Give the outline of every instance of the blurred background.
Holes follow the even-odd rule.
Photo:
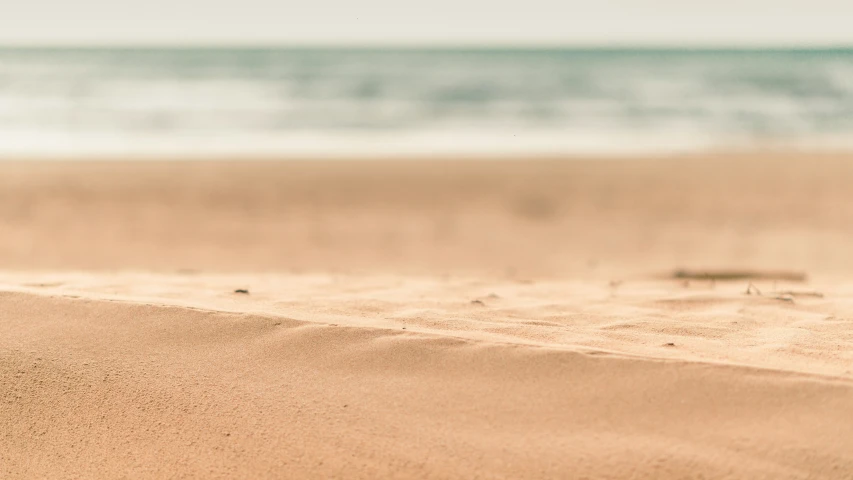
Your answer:
[[[80,156],[90,154],[303,156],[482,154],[640,154],[759,148],[841,148],[853,146],[853,49],[781,50],[530,49],[352,49],[330,48],[32,49],[0,49],[0,155]]]
[[[324,0],[311,5],[263,0],[210,2],[153,0],[148,2],[85,0],[72,4],[36,0],[4,13],[0,25],[0,157],[172,156],[176,157],[247,156],[252,157],[466,155],[627,155],[778,148],[848,149],[853,143],[853,50],[846,47],[853,37],[843,20],[853,14],[851,5],[833,0],[772,2],[762,0],[705,2],[688,6],[668,0],[622,0],[601,5],[549,0],[494,4],[479,0],[437,1],[428,8],[413,2]]]
[[[0,186],[0,264],[3,268],[276,271],[381,271],[425,274],[482,273],[523,277],[570,275],[611,279],[691,267],[777,269],[809,272],[850,272],[853,254],[847,247],[853,231],[853,166],[848,153],[853,146],[853,4],[847,0],[685,2],[670,0],[617,0],[597,3],[563,0],[435,0],[429,3],[380,0],[294,2],[275,0],[80,0],[73,2],[31,0],[0,15],[0,160]],[[80,160],[40,163],[31,159]]]

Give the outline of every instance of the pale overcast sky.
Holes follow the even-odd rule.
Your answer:
[[[764,46],[853,45],[853,0],[418,0],[0,0],[0,44],[265,44],[460,45],[612,45],[637,44],[655,45]]]

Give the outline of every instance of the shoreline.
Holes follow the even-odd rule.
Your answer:
[[[747,160],[764,157],[791,158],[814,157],[853,157],[853,144],[842,146],[794,146],[790,145],[735,147],[727,146],[700,148],[652,148],[646,149],[630,146],[620,150],[593,149],[589,150],[554,150],[547,147],[485,150],[435,150],[413,146],[398,150],[392,149],[386,151],[373,149],[341,147],[338,151],[323,150],[311,151],[253,151],[222,149],[200,150],[196,147],[173,151],[147,151],[137,148],[115,151],[95,151],[75,153],[26,152],[0,151],[0,164],[30,162],[70,162],[78,163],[101,162],[194,162],[198,163],[211,162],[219,163],[238,162],[273,162],[280,163],[303,162],[465,162],[573,161],[657,161],[662,160],[727,159],[738,158]],[[66,152],[75,150],[63,148]]]
[[[449,153],[422,153],[418,154],[390,152],[386,154],[366,152],[340,155],[330,154],[283,154],[279,153],[259,154],[232,152],[213,153],[201,152],[196,154],[166,153],[137,154],[117,153],[88,153],[56,155],[46,154],[0,154],[0,165],[37,163],[142,163],[146,164],[180,162],[223,164],[232,163],[275,163],[282,164],[311,162],[322,163],[427,163],[487,163],[598,162],[627,162],[718,161],[729,162],[733,160],[752,162],[766,160],[771,157],[777,160],[802,160],[807,157],[822,160],[853,158],[853,148],[796,148],[782,146],[761,148],[756,147],[699,149],[686,151],[655,151],[627,153],[609,152],[593,153],[585,152],[541,153],[517,152],[501,153],[497,152]]]

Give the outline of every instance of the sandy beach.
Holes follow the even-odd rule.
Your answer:
[[[424,161],[54,161],[0,162],[0,478],[358,478],[853,479],[853,156],[766,153],[672,158]]]

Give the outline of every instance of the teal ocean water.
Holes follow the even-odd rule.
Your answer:
[[[180,49],[4,49],[0,50],[0,156],[43,155],[309,155],[527,153],[546,154],[645,153],[776,147],[853,149],[853,49],[815,50],[550,50]]]

